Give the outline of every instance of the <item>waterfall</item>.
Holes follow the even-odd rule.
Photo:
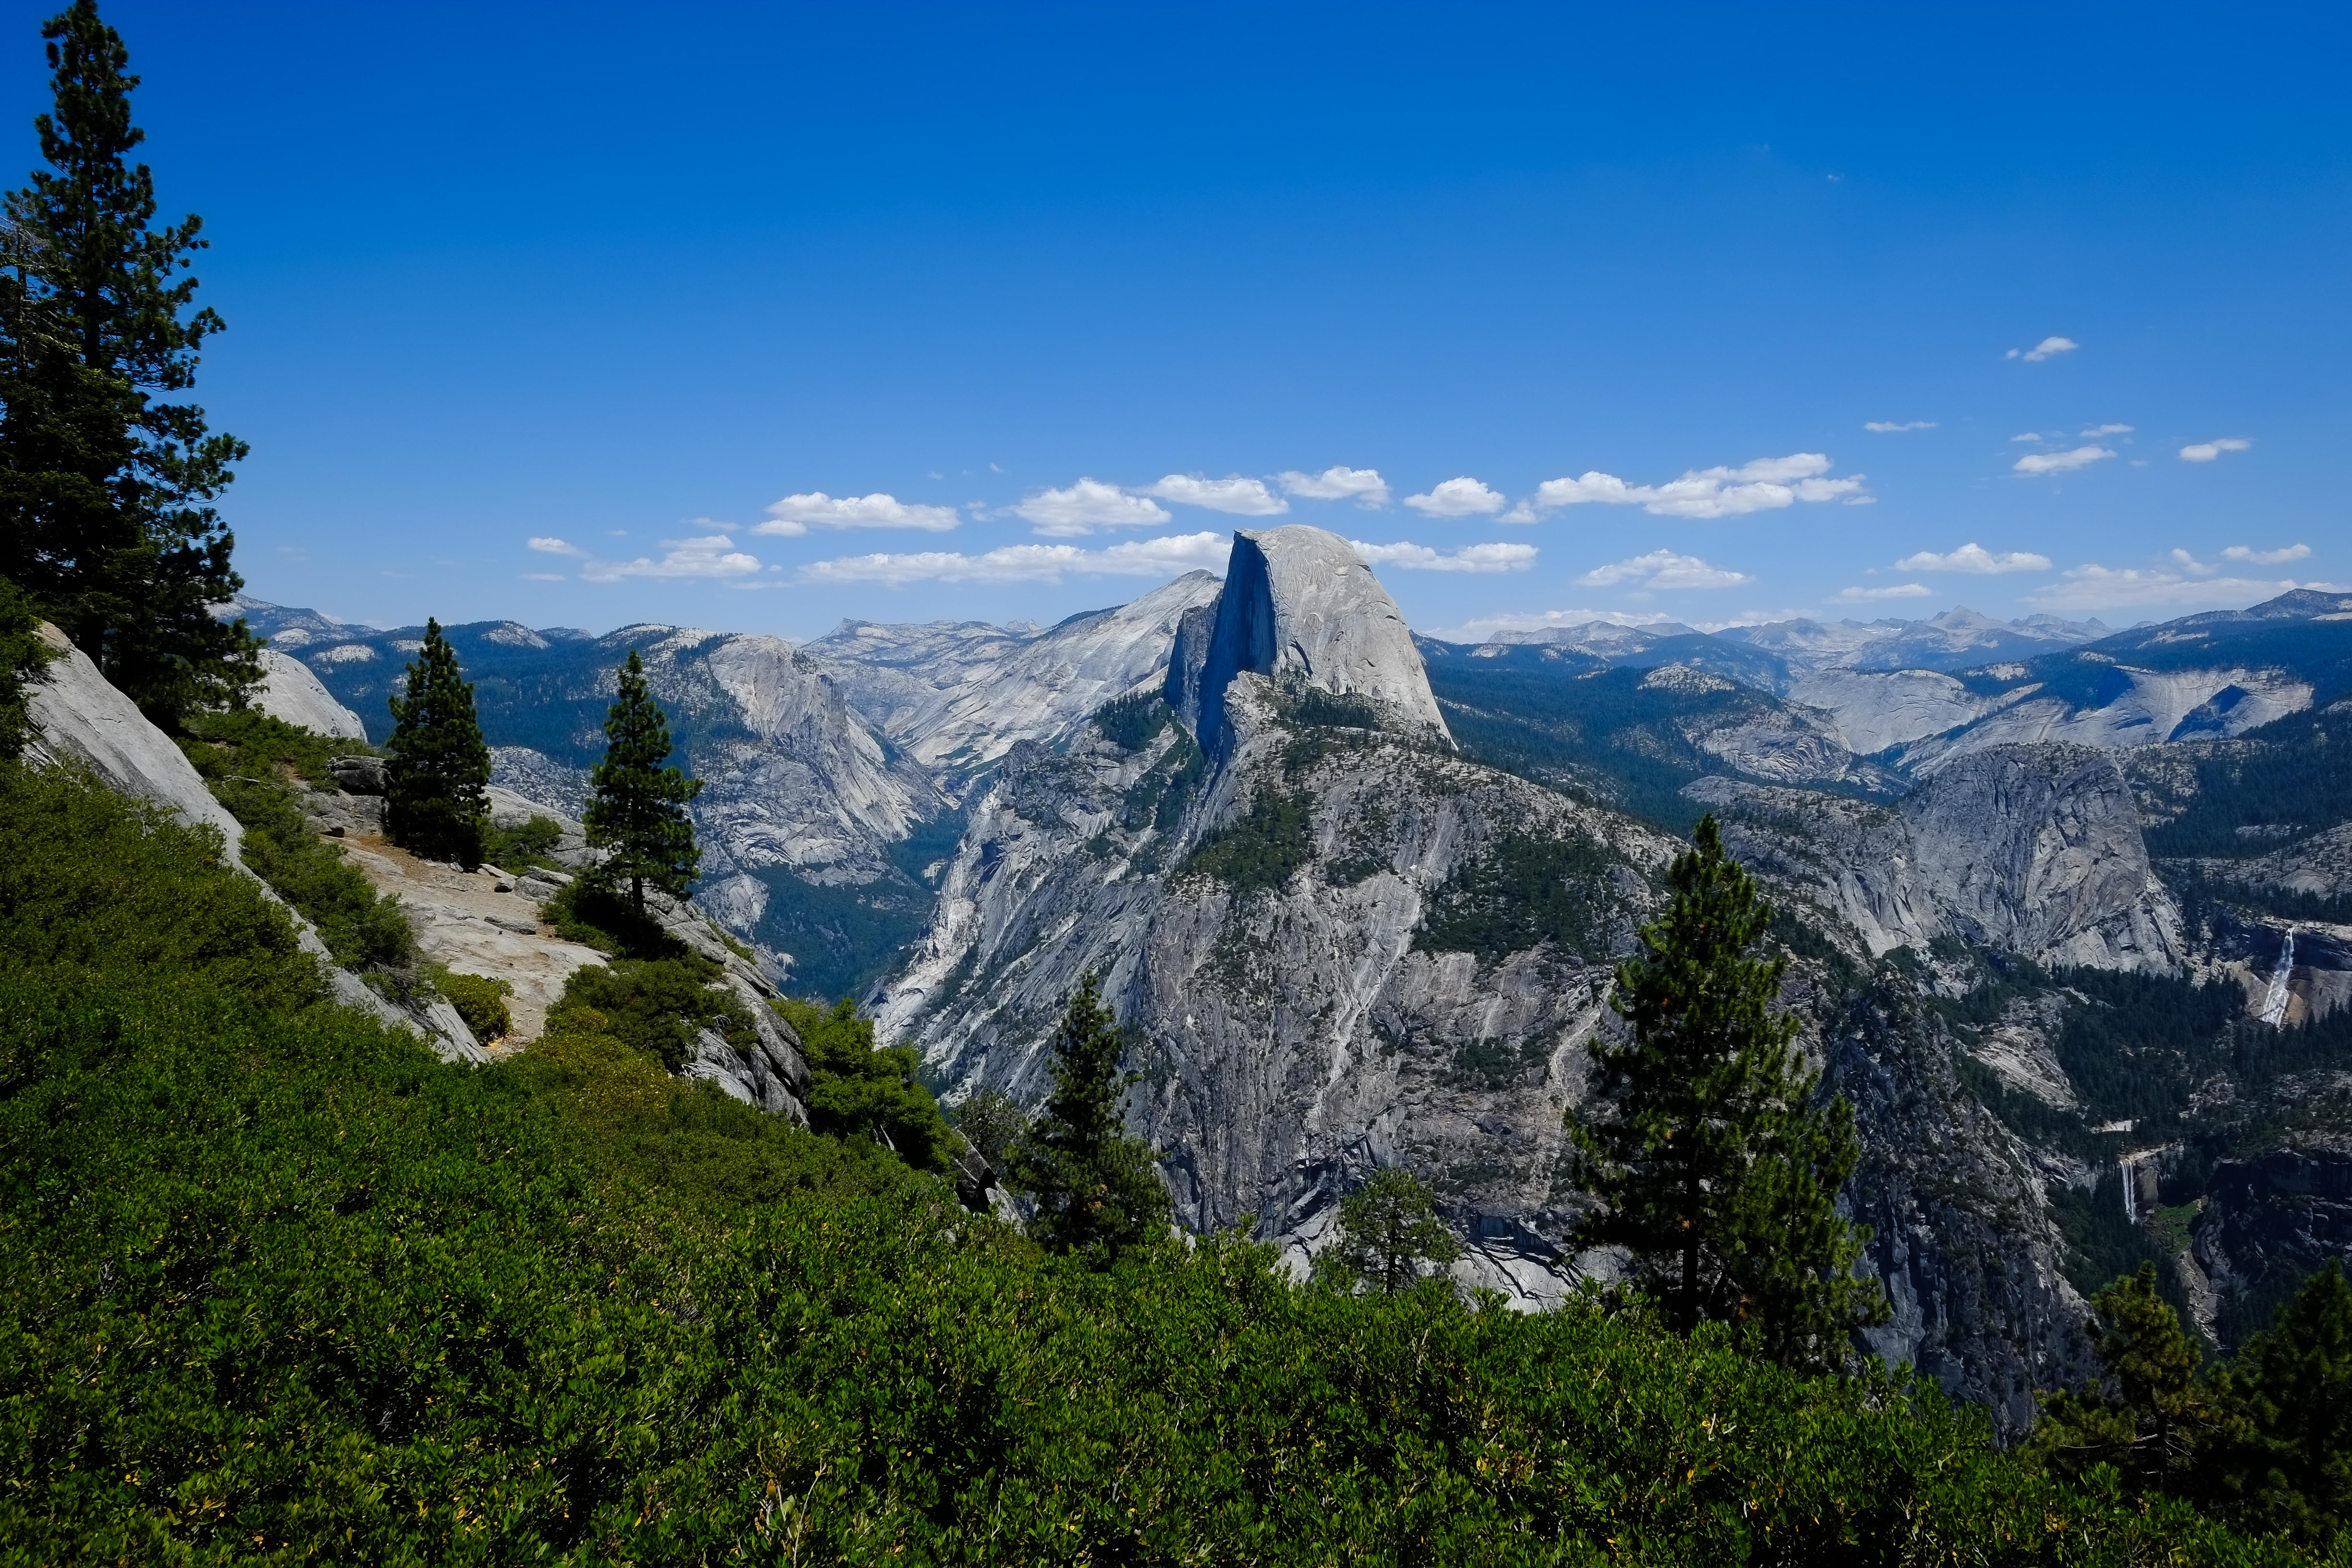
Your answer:
[[[2295,928],[2290,927],[2285,937],[2280,960],[2269,984],[2259,1016],[2262,1022],[2275,1027],[2282,1027],[2290,997],[2289,981],[2294,963]]]

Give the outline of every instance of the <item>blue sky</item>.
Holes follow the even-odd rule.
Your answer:
[[[115,2],[165,210],[205,216],[205,296],[231,323],[206,356],[199,395],[254,451],[226,501],[252,593],[382,624],[501,616],[600,629],[640,618],[809,637],[842,617],[1041,619],[1124,600],[1261,521],[1312,521],[1362,542],[1416,626],[1470,629],[1586,610],[1715,623],[1778,614],[1921,616],[1949,605],[2131,622],[2268,596],[2285,582],[2352,582],[2344,464],[2352,424],[2352,100],[2339,82],[2352,21],[2336,8],[1749,8],[269,6]],[[0,4],[0,74],[25,170],[45,89],[37,5]]]

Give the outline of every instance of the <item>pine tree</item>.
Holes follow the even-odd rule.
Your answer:
[[[430,859],[453,861],[469,869],[480,865],[488,809],[486,789],[490,774],[490,760],[476,716],[472,687],[462,679],[456,655],[436,620],[429,620],[418,658],[406,666],[406,696],[388,699],[395,727],[388,742],[386,834],[395,843]]]
[[[2227,1469],[2255,1525],[2287,1530],[2311,1542],[2352,1526],[2352,1283],[2347,1283],[2340,1260],[2332,1258],[2278,1312],[2272,1328],[2250,1338],[2231,1363],[2223,1384],[2248,1427]]]
[[[618,677],[618,690],[604,724],[608,750],[592,772],[592,797],[583,817],[589,844],[611,851],[599,870],[604,878],[629,879],[635,910],[642,917],[646,883],[680,897],[698,870],[699,856],[688,807],[703,785],[666,763],[673,749],[665,715],[649,690],[639,653],[633,648]]]
[[[209,433],[200,406],[152,398],[191,387],[203,340],[225,325],[209,308],[188,312],[197,281],[174,278],[204,246],[198,217],[151,229],[156,208],[150,169],[123,162],[145,134],[131,123],[128,51],[90,0],[79,0],[44,26],[55,109],[35,120],[47,167],[7,197],[0,259],[0,574],[22,585],[112,682],[167,727],[199,708],[237,702],[259,679],[256,641],[241,620],[223,624],[210,611],[243,586],[230,562],[234,540],[212,505],[247,448],[234,437]]]
[[[2204,1353],[2158,1293],[2155,1264],[2149,1262],[2134,1276],[2118,1279],[2093,1299],[2100,1330],[2095,1348],[2115,1386],[2114,1394],[2062,1393],[2041,1395],[2042,1412],[2030,1447],[2042,1462],[2060,1474],[2079,1475],[2100,1464],[2114,1464],[2135,1490],[2186,1491],[2199,1488],[2204,1457],[2230,1439],[2234,1423],[2224,1394],[2200,1373]]]
[[[1409,1172],[1386,1167],[1341,1201],[1334,1240],[1314,1259],[1317,1279],[1351,1290],[1360,1286],[1391,1295],[1409,1288],[1422,1278],[1423,1264],[1443,1268],[1461,1257],[1461,1246],[1436,1214],[1431,1191]]]
[[[1617,970],[1611,1006],[1632,1026],[1629,1043],[1592,1040],[1594,1118],[1570,1123],[1582,1180],[1600,1205],[1580,1231],[1584,1245],[1622,1247],[1632,1255],[1633,1282],[1658,1300],[1668,1324],[1685,1335],[1708,1320],[1748,1328],[1767,1352],[1790,1366],[1835,1366],[1848,1360],[1851,1331],[1885,1320],[1878,1285],[1851,1274],[1866,1236],[1836,1215],[1834,1196],[1858,1159],[1850,1110],[1842,1100],[1816,1106],[1820,1079],[1791,1048],[1799,1021],[1773,1007],[1787,960],[1748,957],[1770,915],[1744,868],[1725,855],[1712,815],[1697,825],[1693,848],[1672,863],[1669,910],[1640,932],[1641,952]]]
[[[1119,1102],[1135,1079],[1118,1071],[1125,1042],[1111,1013],[1102,1002],[1097,977],[1088,970],[1072,997],[1054,1044],[1054,1090],[1012,1158],[1017,1183],[1036,1205],[1035,1233],[1050,1248],[1107,1262],[1162,1235],[1168,1226],[1171,1204],[1148,1143],[1125,1134]]]

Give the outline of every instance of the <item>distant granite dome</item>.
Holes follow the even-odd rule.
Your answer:
[[[1408,626],[1397,605],[1345,538],[1301,524],[1261,531],[1236,531],[1224,584],[1212,616],[1198,609],[1183,617],[1171,665],[1167,696],[1211,751],[1220,750],[1225,738],[1224,696],[1234,679],[1246,673],[1297,682],[1312,689],[1372,699],[1401,728],[1430,730],[1451,740]]]

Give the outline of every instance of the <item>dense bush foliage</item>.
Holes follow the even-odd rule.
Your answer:
[[[887,1147],[916,1170],[945,1171],[950,1134],[934,1098],[917,1079],[918,1058],[911,1046],[876,1049],[873,1020],[858,1016],[855,1004],[845,998],[829,1009],[806,1001],[780,1000],[772,1005],[796,1031],[813,1078],[808,1110],[815,1131],[844,1138],[866,1138]]]
[[[1300,1290],[1237,1240],[1154,1247],[1105,1273],[1051,1258],[867,1142],[813,1137],[666,1073],[581,1007],[529,1053],[479,1073],[441,1067],[417,1042],[328,1004],[280,911],[212,863],[206,841],[72,782],[0,770],[0,1542],[30,1562],[2284,1562],[2168,1500],[2038,1477],[1990,1449],[1981,1422],[1907,1383],[1806,1379],[1760,1363],[1715,1330],[1686,1342],[1584,1305],[1528,1319],[1438,1289],[1389,1297]]]
[[[538,867],[553,867],[556,863],[551,855],[562,838],[561,824],[552,816],[536,814],[511,828],[488,827],[483,835],[483,852],[486,862],[511,874]]]
[[[754,1047],[758,1039],[749,1014],[731,993],[710,984],[719,971],[711,962],[689,955],[657,959],[621,959],[605,965],[588,965],[572,973],[555,1011],[558,1016],[580,1008],[598,1014],[602,1030],[658,1060],[670,1071],[678,1071],[691,1058],[696,1037],[709,1027],[740,1050]]]
[[[454,972],[436,967],[431,976],[436,989],[451,1003],[477,1040],[485,1043],[505,1037],[513,1026],[507,999],[514,994],[512,985],[504,980]]]
[[[36,676],[48,659],[49,650],[37,635],[39,617],[32,597],[5,577],[0,577],[0,761],[18,756],[30,730],[26,700],[26,683]]]

